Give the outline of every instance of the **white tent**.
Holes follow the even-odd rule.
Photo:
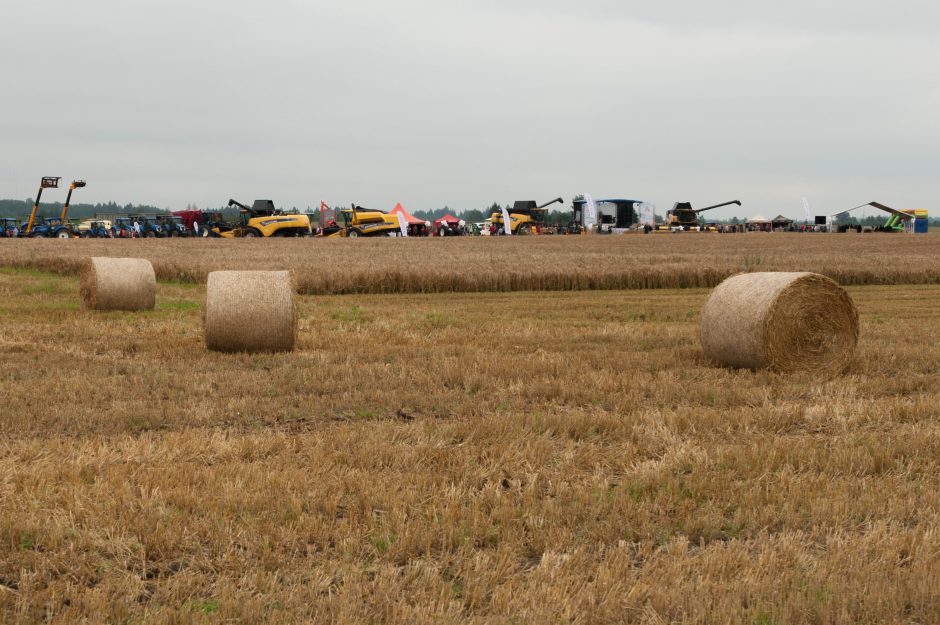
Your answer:
[[[757,214],[750,218],[746,220],[746,223],[751,224],[768,224],[772,221],[763,216],[764,215]]]

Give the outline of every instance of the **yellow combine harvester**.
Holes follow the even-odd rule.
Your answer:
[[[515,201],[513,207],[509,212],[510,227],[512,235],[521,235],[528,234],[540,227],[545,226],[547,222],[547,207],[555,203],[563,203],[563,199],[559,197],[539,206],[535,201]],[[489,222],[497,226],[496,234],[504,234],[504,220],[501,212],[492,212]]]
[[[741,206],[740,200],[734,200],[698,209],[693,209],[691,203],[687,202],[675,203],[673,209],[667,212],[666,219],[666,223],[657,227],[657,231],[697,231],[716,232],[717,228],[713,226],[703,226],[699,224],[698,218],[698,214],[709,210],[733,204]]]
[[[348,237],[352,238],[378,236],[397,236],[402,232],[397,215],[374,209],[368,209],[354,204],[348,209],[339,209],[339,214],[342,224],[335,221],[323,225],[320,236],[329,238],[342,237]]]
[[[311,232],[309,217],[303,214],[283,213],[277,210],[271,200],[255,200],[251,209],[231,198],[228,203],[228,207],[237,206],[242,216],[242,223],[235,224],[216,223],[209,228],[210,235],[226,238],[255,237],[284,237],[309,236]]]

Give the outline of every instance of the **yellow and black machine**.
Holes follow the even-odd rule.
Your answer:
[[[73,191],[77,188],[85,187],[87,183],[83,180],[73,180],[70,185],[67,197],[59,218],[37,219],[41,196],[44,188],[58,188],[60,177],[44,176],[41,180],[41,184],[27,221],[20,232],[20,236],[31,237],[52,237],[65,239],[77,236],[71,225],[67,220],[67,216]]]
[[[311,232],[309,217],[303,214],[291,213],[285,213],[277,210],[271,200],[255,200],[251,208],[233,199],[229,199],[228,207],[238,206],[242,219],[240,224],[228,224],[224,222],[215,222],[208,227],[209,235],[226,238],[257,237],[286,237],[309,236]]]
[[[559,197],[540,205],[535,201],[515,201],[513,207],[509,210],[510,230],[513,235],[525,235],[538,230],[547,225],[547,207],[556,203],[564,203],[563,198]],[[489,223],[497,225],[496,234],[500,235],[505,233],[503,214],[499,212],[492,212]]]
[[[352,204],[350,209],[342,208],[337,211],[342,222],[335,221],[322,225],[320,236],[329,238],[342,237],[348,237],[352,238],[382,236],[398,236],[402,233],[397,214],[393,214],[377,209],[370,209]]]
[[[696,230],[705,231],[716,231],[715,227],[704,227],[699,224],[697,214],[713,209],[733,204],[741,206],[740,200],[734,200],[698,209],[693,209],[690,202],[675,203],[673,209],[667,212],[665,224],[658,226],[657,230],[672,231],[692,231]]]

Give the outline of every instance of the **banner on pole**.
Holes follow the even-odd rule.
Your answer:
[[[584,195],[585,203],[584,208],[583,223],[584,229],[589,229],[595,225],[598,221],[597,206],[591,195],[586,193]]]
[[[811,212],[809,203],[807,198],[805,196],[801,198],[802,205],[804,212],[804,218],[807,223],[813,221],[813,217]]]

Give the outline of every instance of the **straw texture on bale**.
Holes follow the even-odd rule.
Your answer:
[[[294,285],[289,271],[215,271],[208,274],[204,323],[206,345],[211,350],[227,352],[266,352],[293,351],[296,338],[296,309]]]
[[[779,371],[840,372],[848,366],[856,348],[859,331],[858,312],[848,293],[834,281],[819,274],[804,272],[762,272],[740,274],[727,279],[714,289],[703,310],[701,324],[701,342],[706,355],[714,361],[727,366],[756,369],[769,368]]]
[[[92,257],[83,261],[80,276],[81,309],[92,310],[116,310],[131,311],[150,310],[154,308],[156,280],[153,267],[147,259],[128,258]]]

